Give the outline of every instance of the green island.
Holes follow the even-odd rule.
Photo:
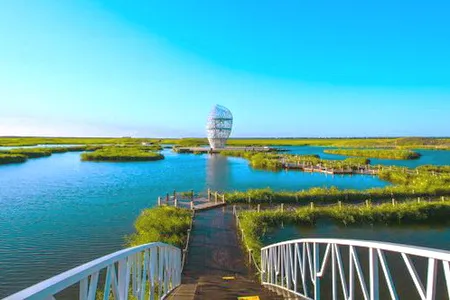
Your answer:
[[[302,207],[291,210],[264,210],[259,212],[253,211],[244,211],[239,214],[239,225],[244,233],[244,242],[248,248],[252,250],[255,257],[259,262],[260,250],[263,245],[262,239],[266,233],[273,229],[278,228],[281,224],[285,225],[306,226],[314,226],[321,220],[330,220],[339,225],[345,226],[360,225],[399,225],[422,224],[437,224],[444,225],[450,222],[448,216],[450,213],[450,202],[436,199],[428,202],[417,202],[411,201],[392,204],[388,203],[376,205],[338,205],[318,207]]]
[[[418,153],[410,150],[392,149],[328,149],[324,150],[325,153],[349,156],[386,159],[405,160],[418,159],[421,155]]]
[[[154,151],[159,149],[160,145],[156,147],[105,147],[97,150],[93,152],[86,152],[81,154],[81,161],[103,161],[116,162],[139,161],[154,161],[164,159],[163,155]]]
[[[0,153],[0,165],[3,165],[15,163],[22,163],[26,161],[27,160],[27,156],[19,154],[6,154]]]

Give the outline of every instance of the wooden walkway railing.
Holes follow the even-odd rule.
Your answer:
[[[215,208],[216,207],[224,206],[226,204],[225,199],[225,195],[216,191],[212,192],[209,188],[205,194],[195,194],[193,190],[189,192],[185,192],[177,193],[175,189],[171,194],[167,193],[164,197],[158,197],[158,206],[171,206],[185,208],[197,211]]]

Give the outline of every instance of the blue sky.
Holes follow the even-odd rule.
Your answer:
[[[204,135],[206,116],[215,103],[229,107],[235,118],[233,136],[298,136],[317,137],[340,136],[450,136],[450,17],[450,1],[346,1],[289,1],[182,1],[6,0],[0,3],[0,135],[119,136],[179,137]]]

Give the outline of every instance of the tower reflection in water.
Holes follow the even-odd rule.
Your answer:
[[[207,161],[206,180],[207,187],[214,191],[223,191],[228,189],[229,185],[229,178],[231,175],[231,170],[229,164],[228,158],[219,154],[213,154],[209,156]]]

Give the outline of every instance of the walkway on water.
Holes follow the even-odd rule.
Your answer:
[[[234,299],[245,296],[258,296],[262,299],[284,299],[262,287],[255,276],[253,271],[247,266],[246,256],[241,248],[236,231],[236,226],[231,209],[226,207],[197,212],[195,216],[187,259],[182,278],[182,285],[167,299]],[[226,280],[222,277],[233,277],[236,279]]]

